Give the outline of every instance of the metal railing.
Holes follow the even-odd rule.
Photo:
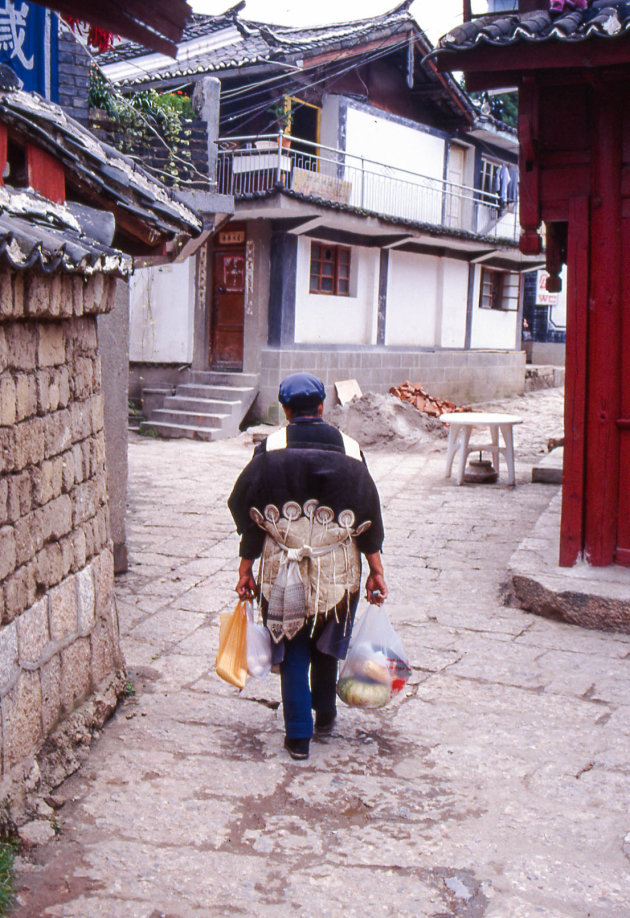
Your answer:
[[[241,198],[263,194],[277,187],[283,187],[308,198],[347,205],[370,214],[386,216],[494,237],[518,239],[519,230],[516,204],[504,206],[498,195],[425,175],[280,133],[276,134],[227,138],[218,140],[217,182],[219,192]]]

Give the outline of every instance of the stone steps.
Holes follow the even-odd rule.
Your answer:
[[[204,372],[195,371],[190,373],[186,382],[177,385],[174,394],[165,394],[159,407],[153,407],[148,416],[143,422],[141,429],[146,432],[169,438],[181,437],[208,440],[214,440],[234,436],[239,433],[239,426],[255,399],[258,391],[258,378],[255,374],[232,373],[213,371]]]

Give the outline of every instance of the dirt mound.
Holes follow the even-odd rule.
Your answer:
[[[421,445],[431,446],[435,439],[445,437],[447,432],[443,424],[435,418],[420,412],[410,404],[402,401],[395,396],[367,393],[360,397],[355,398],[344,406],[336,405],[327,411],[325,419],[358,441],[362,447],[376,446],[388,444],[398,449],[406,449]]]

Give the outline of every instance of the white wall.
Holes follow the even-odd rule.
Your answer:
[[[435,345],[438,320],[438,303],[441,298],[441,259],[431,256],[391,251],[389,258],[386,329],[385,344],[392,346],[413,346],[430,347]]]
[[[351,251],[351,296],[335,296],[309,293],[310,271],[310,253],[311,239],[301,236],[298,240],[296,289],[295,343],[367,345],[376,343],[378,302],[379,249],[352,246]]]
[[[442,192],[445,141],[427,132],[379,115],[376,110],[369,112],[355,108],[349,101],[346,116],[346,152],[387,165],[383,166],[366,163],[365,169],[374,173],[361,180],[360,173],[361,160],[349,157],[347,161],[345,178],[352,183],[350,204],[379,212],[427,222],[441,222],[443,197]]]
[[[465,344],[469,264],[463,261],[451,259],[443,259],[444,264],[443,271],[444,276],[442,304],[442,314],[440,343],[443,348],[463,348]]]
[[[481,268],[478,264],[475,270],[475,280],[473,296],[472,326],[471,333],[471,347],[489,349],[515,349],[517,324],[520,313],[516,310],[504,310],[479,307],[479,290],[481,274]]]
[[[177,363],[186,364],[192,362],[195,282],[195,258],[188,258],[186,262],[136,270],[130,281],[130,360],[140,362]]]
[[[389,261],[386,333],[385,344],[393,346],[444,347],[464,347],[465,341],[468,277],[468,263],[461,261],[427,255],[391,251]]]

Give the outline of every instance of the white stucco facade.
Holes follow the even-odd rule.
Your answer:
[[[195,258],[188,258],[185,262],[143,269],[137,269],[130,279],[130,360],[134,362],[157,363],[190,363],[192,359],[195,286]]]
[[[497,349],[515,349],[517,340],[517,327],[521,313],[519,309],[504,309],[484,308],[480,307],[480,291],[481,269],[478,265],[475,272],[470,348]]]
[[[378,301],[379,254],[377,249],[353,246],[351,250],[351,273],[350,296],[339,296],[309,293],[311,242],[318,242],[305,237],[298,240],[297,254],[295,320],[295,342],[299,344],[337,344],[372,345],[376,344]]]

